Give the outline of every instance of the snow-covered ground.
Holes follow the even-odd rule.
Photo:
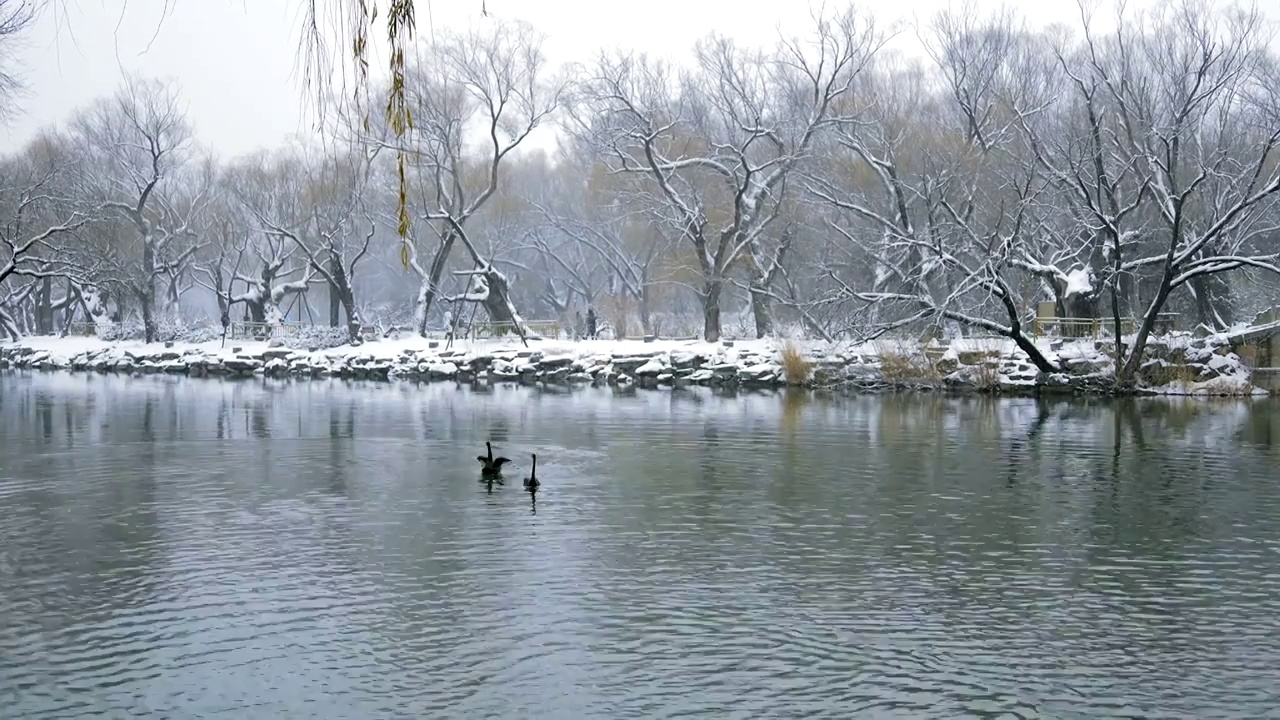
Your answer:
[[[774,340],[735,341],[732,347],[701,341],[657,340],[649,344],[639,340],[589,340],[571,341],[531,339],[527,348],[517,339],[459,340],[446,347],[446,341],[412,337],[371,341],[358,346],[347,345],[310,351],[295,348],[273,347],[264,341],[218,340],[195,343],[176,341],[169,348],[163,343],[148,344],[138,340],[122,341],[106,341],[93,337],[74,337],[30,336],[18,342],[2,343],[0,347],[24,347],[48,353],[51,361],[66,367],[73,358],[85,354],[108,353],[121,357],[132,356],[140,360],[165,357],[176,353],[180,356],[198,355],[213,358],[230,359],[246,356],[260,356],[269,351],[279,352],[286,349],[315,358],[381,360],[393,361],[411,354],[424,358],[439,357],[477,356],[526,352],[539,353],[544,357],[569,355],[573,357],[610,356],[624,357],[649,356],[692,351],[728,358],[774,353]]]
[[[1051,361],[1065,367],[1065,373],[1041,374],[1011,341],[1000,339],[957,339],[945,345],[888,339],[859,345],[765,339],[718,343],[666,340],[531,340],[526,348],[515,338],[447,343],[418,337],[376,340],[360,345],[311,350],[244,341],[145,344],[140,341],[106,341],[90,337],[31,337],[0,345],[0,366],[127,372],[165,372],[201,375],[404,378],[408,379],[632,386],[727,385],[772,388],[789,384],[1000,390],[1004,392],[1026,392],[1049,387],[1067,391],[1103,387],[1115,371],[1106,342],[1087,340],[1042,340],[1037,345]],[[1184,334],[1153,339],[1142,374],[1149,391],[1165,394],[1200,395],[1266,394],[1251,385],[1249,369],[1223,345],[1224,338],[1193,338]],[[788,368],[782,351],[790,345],[806,362]]]

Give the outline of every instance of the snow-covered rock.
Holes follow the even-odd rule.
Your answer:
[[[781,376],[781,367],[772,363],[756,363],[738,370],[737,375],[740,382],[747,384],[771,384]]]
[[[458,366],[452,362],[432,363],[427,368],[427,374],[432,379],[442,379],[453,378],[458,374],[459,370]]]
[[[678,370],[693,369],[701,367],[706,361],[706,356],[702,353],[690,351],[680,351],[671,353],[670,358],[670,363],[673,368]]]
[[[702,368],[697,370],[696,370],[687,377],[690,382],[698,384],[707,384],[715,377],[715,373],[707,368]]]
[[[669,370],[668,366],[658,357],[652,357],[649,361],[638,367],[632,373],[638,377],[645,377],[656,376]]]
[[[542,358],[537,363],[539,370],[555,370],[564,367],[570,367],[575,361],[575,357],[571,355],[566,354]]]

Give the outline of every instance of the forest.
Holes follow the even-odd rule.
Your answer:
[[[1137,373],[1147,341],[1169,316],[1183,329],[1225,330],[1275,303],[1280,223],[1280,74],[1270,21],[1252,7],[1182,0],[1139,11],[1122,7],[1082,12],[1075,27],[1033,27],[1015,12],[947,11],[907,29],[850,7],[814,17],[807,34],[754,48],[711,34],[680,65],[613,49],[567,67],[548,63],[536,27],[490,18],[473,29],[420,36],[405,59],[403,127],[378,112],[331,111],[319,132],[266,153],[222,159],[203,149],[174,80],[135,76],[0,161],[0,338],[63,332],[78,320],[151,342],[234,321],[310,323],[357,343],[365,326],[423,334],[462,320],[519,324],[547,319],[571,325],[591,308],[612,336],[765,337],[783,333],[837,341],[926,333],[1008,337],[1043,371],[1055,368],[1032,341],[1031,323],[1041,302],[1052,302],[1059,317],[1100,319],[1117,337],[1119,381]],[[926,52],[916,57],[887,46],[900,33],[918,33]],[[529,150],[531,133],[555,132],[557,151]],[[0,12],[0,46],[22,20]],[[13,80],[0,72],[0,95]]]

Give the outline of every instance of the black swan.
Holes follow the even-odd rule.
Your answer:
[[[486,446],[488,452],[487,456],[483,455],[477,456],[477,460],[482,464],[482,475],[489,476],[496,476],[500,474],[501,466],[505,463],[511,462],[509,458],[499,456],[495,458],[492,452],[491,443],[487,441]]]
[[[531,454],[532,460],[532,465],[531,474],[523,480],[523,487],[531,493],[536,493],[540,485],[539,481],[536,477],[536,454]]]

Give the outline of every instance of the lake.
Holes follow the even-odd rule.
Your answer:
[[[1280,407],[1273,401],[955,399],[927,396],[824,398],[802,393],[715,395],[703,391],[575,392],[334,381],[235,381],[9,372],[0,374],[0,704],[6,717],[395,718],[913,717],[929,718],[1273,717],[1280,702]],[[514,461],[492,493],[477,479],[485,439]],[[534,504],[520,486],[535,451],[543,487]]]

